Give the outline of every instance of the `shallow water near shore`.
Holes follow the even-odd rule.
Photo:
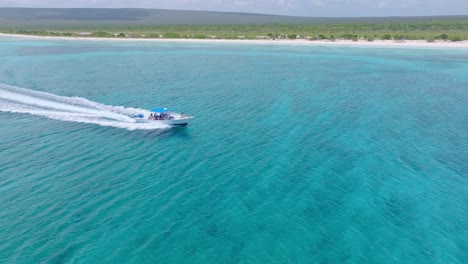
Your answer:
[[[468,154],[468,50],[334,47],[269,46],[187,43],[92,42],[49,40],[6,39],[0,39],[0,236],[0,263],[378,263],[466,263],[468,256],[468,167],[466,158]],[[169,106],[197,117],[187,128],[136,127],[125,116],[157,106]]]

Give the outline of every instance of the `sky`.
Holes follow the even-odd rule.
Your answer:
[[[353,17],[358,16],[413,16],[436,15],[468,15],[468,0],[0,0],[0,7],[78,7],[133,8],[151,8],[218,11],[275,14],[298,16],[327,16],[338,17],[349,16]]]

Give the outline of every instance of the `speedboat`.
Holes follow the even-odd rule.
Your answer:
[[[172,126],[187,126],[189,121],[190,121],[195,117],[186,115],[182,112],[183,113],[177,113],[170,111],[173,109],[167,108],[158,107],[150,110],[148,115],[141,114],[137,114],[133,116],[137,123],[160,123]]]

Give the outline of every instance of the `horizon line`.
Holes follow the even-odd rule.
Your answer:
[[[249,12],[222,11],[210,10],[181,9],[152,8],[136,7],[29,7],[25,6],[7,7],[0,6],[0,9],[57,9],[111,9],[115,10],[120,9],[129,9],[152,10],[179,11],[204,12],[218,13],[231,14],[245,14],[254,15],[275,16],[297,18],[396,18],[419,17],[459,17],[468,16],[468,14],[452,14],[448,15],[444,14],[432,15],[417,15],[399,16],[395,15],[381,16],[299,16],[280,14]]]

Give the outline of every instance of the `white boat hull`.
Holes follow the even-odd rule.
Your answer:
[[[135,118],[136,122],[139,123],[157,123],[164,124],[172,126],[187,126],[189,122],[190,121],[194,118],[192,117],[186,117],[182,118],[173,119],[161,120],[153,120],[145,118]]]

